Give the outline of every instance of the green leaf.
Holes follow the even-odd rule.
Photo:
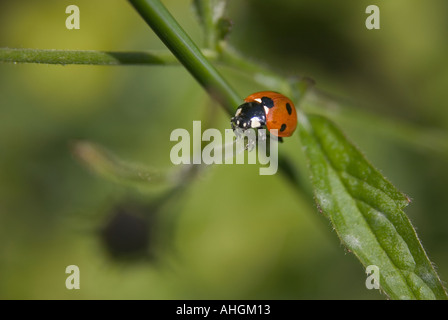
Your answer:
[[[348,141],[344,135],[331,121],[321,116],[300,114],[299,130],[302,144],[309,163],[316,201],[322,213],[329,218],[342,243],[353,252],[364,266],[374,265],[379,268],[381,289],[392,299],[447,299],[447,295],[408,218],[402,210],[410,202],[409,198],[399,191],[371,165],[356,147]]]

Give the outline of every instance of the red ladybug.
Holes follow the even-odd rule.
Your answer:
[[[272,129],[277,129],[277,137],[288,137],[292,135],[296,128],[297,124],[297,115],[295,107],[292,101],[288,98],[280,93],[269,91],[262,91],[250,95],[244,99],[245,102],[237,108],[235,115],[231,120],[232,129],[241,128],[243,131],[251,128],[256,129],[264,128],[265,127],[271,132]]]

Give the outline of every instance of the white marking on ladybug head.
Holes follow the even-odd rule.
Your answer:
[[[251,127],[254,128],[258,128],[262,125],[261,124],[258,118],[253,118],[251,122]]]
[[[261,98],[260,98],[253,99],[259,103],[263,102],[262,101]]]
[[[242,111],[242,109],[240,108],[238,108],[235,114],[235,117],[239,115]]]

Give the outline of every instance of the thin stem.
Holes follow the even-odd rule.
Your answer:
[[[104,177],[124,184],[133,185],[141,185],[141,186],[166,184],[169,182],[165,174],[163,174],[157,170],[151,170],[142,166],[125,162],[118,158],[102,147],[93,143],[86,141],[74,141],[72,144],[72,150],[74,155],[84,164],[94,172]]]
[[[72,51],[68,50],[52,50],[30,49],[0,48],[0,62],[19,63],[30,63],[53,64],[67,65],[68,64],[95,65],[163,65],[179,64],[177,60],[170,52],[164,51],[127,52],[105,51],[98,51],[88,50],[82,51],[76,50]]]
[[[204,35],[204,45],[206,48],[213,49],[216,47],[216,38],[215,25],[213,19],[213,14],[212,1],[208,0],[194,0],[193,3],[197,11],[198,16],[203,27]]]
[[[129,0],[130,2],[142,17],[170,50],[203,87],[207,90],[209,94],[223,106],[229,114],[233,114],[234,111],[241,102],[241,98],[231,86],[225,80],[216,69],[205,57],[199,49],[168,11],[159,0]]]

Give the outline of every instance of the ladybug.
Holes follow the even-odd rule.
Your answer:
[[[277,129],[277,135],[279,138],[291,136],[295,130],[297,125],[297,115],[295,107],[292,101],[288,98],[280,93],[269,91],[262,91],[250,95],[243,100],[246,102],[239,106],[236,111],[235,116],[231,118],[231,126],[234,131],[239,128],[243,131],[250,129],[254,129],[267,128],[273,135],[274,133],[270,130]]]

